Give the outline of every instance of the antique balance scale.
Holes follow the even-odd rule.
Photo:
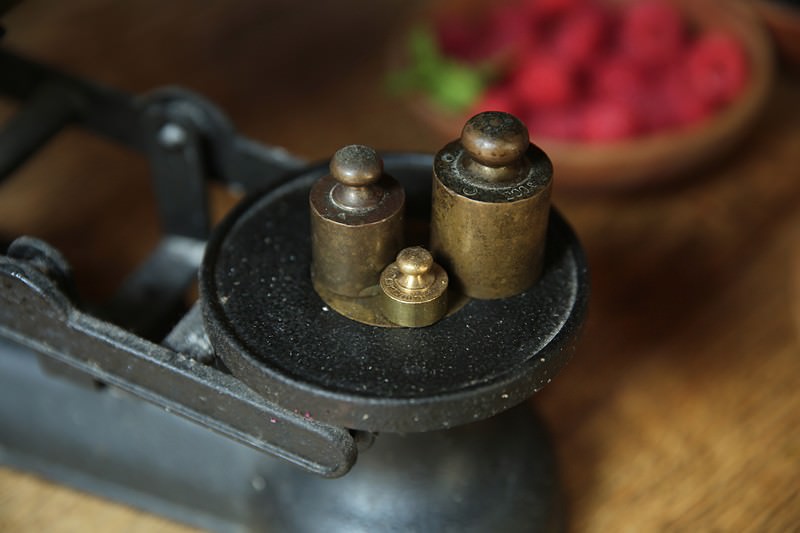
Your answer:
[[[55,248],[24,235],[8,245],[0,258],[0,461],[182,521],[214,530],[338,531],[554,531],[562,524],[554,459],[541,424],[522,403],[552,379],[568,359],[585,314],[589,279],[583,253],[571,229],[549,203],[553,169],[546,155],[529,142],[526,127],[511,115],[490,112],[470,119],[461,136],[435,155],[400,153],[378,155],[367,146],[346,146],[324,164],[309,167],[283,152],[242,138],[215,107],[195,94],[174,89],[137,97],[73,77],[0,49],[0,94],[22,104],[0,131],[0,176],[7,177],[69,122],[141,153],[149,159],[164,235],[148,260],[127,280],[107,309],[84,309],[71,281],[70,267]],[[211,232],[205,188],[212,179],[250,194]],[[186,292],[200,272],[200,298],[186,309]]]

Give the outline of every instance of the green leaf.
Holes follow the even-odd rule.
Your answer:
[[[442,65],[433,82],[429,88],[432,99],[437,103],[448,110],[459,111],[466,109],[474,105],[485,89],[486,81],[480,72],[454,62],[450,62]]]
[[[431,28],[426,26],[417,26],[410,31],[408,39],[410,65],[406,69],[390,72],[386,79],[388,89],[395,95],[413,91],[420,91],[427,95],[438,105],[450,111],[461,111],[474,105],[486,87],[491,76],[491,71],[484,66],[468,66],[448,58],[441,53]]]

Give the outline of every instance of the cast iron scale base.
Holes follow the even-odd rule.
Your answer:
[[[537,419],[521,403],[550,381],[569,358],[588,300],[585,258],[573,233],[555,210],[550,216],[544,276],[533,288],[511,299],[469,302],[462,310],[425,329],[384,329],[353,322],[328,309],[310,285],[308,189],[327,166],[305,167],[281,151],[262,147],[239,136],[215,108],[194,94],[172,91],[137,98],[58,73],[0,50],[0,93],[27,103],[0,133],[0,176],[6,176],[70,121],[142,152],[150,159],[166,236],[148,261],[126,282],[110,305],[88,312],[75,302],[68,265],[55,250],[37,239],[18,238],[0,258],[0,335],[14,342],[3,344],[0,371],[0,461],[206,528],[221,530],[330,531],[553,531],[560,522],[553,456]],[[413,154],[385,154],[385,169],[405,186],[411,227],[423,227],[429,218],[431,157]],[[211,178],[252,192],[212,234],[199,262],[208,235],[204,185]],[[200,268],[201,298],[188,312],[177,305]]]

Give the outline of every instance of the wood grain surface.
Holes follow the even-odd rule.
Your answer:
[[[800,82],[797,75],[783,71],[765,114],[740,148],[723,160],[670,186],[612,196],[555,194],[555,201],[582,237],[592,269],[593,292],[588,323],[573,362],[532,402],[545,416],[558,452],[572,531],[800,531]],[[401,0],[308,3],[246,0],[227,3],[144,0],[129,2],[27,0],[5,17],[8,46],[84,76],[138,93],[174,83],[199,91],[218,103],[245,134],[312,160],[326,157],[341,145],[358,142],[384,149],[435,152],[443,142],[384,91],[385,48],[415,5]],[[157,241],[158,229],[144,161],[130,153],[70,128],[0,188],[0,238],[32,233],[59,247],[74,266],[80,290],[90,299],[104,299]],[[0,469],[0,531],[188,531],[185,527],[8,469]],[[214,210],[218,217],[236,202],[229,194],[214,190]],[[0,117],[7,117],[14,106],[0,103]]]

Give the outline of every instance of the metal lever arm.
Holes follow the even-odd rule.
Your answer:
[[[165,236],[149,260],[126,282],[102,313],[126,329],[81,312],[68,297],[66,263],[47,244],[24,237],[10,246],[7,257],[0,256],[0,334],[107,384],[113,385],[238,441],[287,460],[328,478],[346,474],[358,454],[353,436],[346,429],[323,424],[264,399],[231,375],[143,338],[158,339],[175,302],[182,301],[189,282],[194,279],[209,225],[205,187],[210,178],[244,191],[272,185],[303,163],[281,149],[262,146],[239,135],[220,110],[200,96],[179,88],[163,89],[140,97],[74,77],[0,49],[0,95],[25,102],[21,110],[0,131],[0,180],[6,177],[67,124],[73,124],[144,154],[150,161]]]
[[[202,136],[208,149],[204,156],[207,160],[209,176],[248,191],[272,184],[289,170],[301,167],[303,163],[280,148],[264,146],[237,134],[223,114],[202,97],[185,90],[169,89],[140,97],[115,89],[81,79],[26,59],[0,47],[0,95],[24,102],[30,102],[46,88],[58,87],[57,114],[48,118],[48,130],[25,136],[31,140],[19,148],[19,153],[12,153],[12,144],[0,144],[0,179],[5,177],[40,145],[44,144],[61,126],[73,122],[94,133],[121,144],[133,150],[147,154],[152,153],[153,126],[151,109],[167,106],[173,111],[182,101],[183,109],[177,109],[180,114],[189,106],[196,119],[194,125]],[[35,113],[37,121],[42,122],[43,106],[36,106],[21,111],[19,116],[6,127],[3,138],[13,138],[21,131],[27,133],[34,127],[24,118]]]
[[[77,310],[61,288],[57,265],[64,264],[57,252],[42,242],[24,237],[23,245],[11,245],[8,256],[0,256],[0,334],[36,351],[88,374],[101,382],[112,385],[259,450],[280,457],[324,477],[338,477],[345,474],[355,462],[357,449],[353,436],[345,429],[326,425],[278,406],[258,395],[231,375],[200,363],[189,357],[149,342],[111,324],[104,322]]]

